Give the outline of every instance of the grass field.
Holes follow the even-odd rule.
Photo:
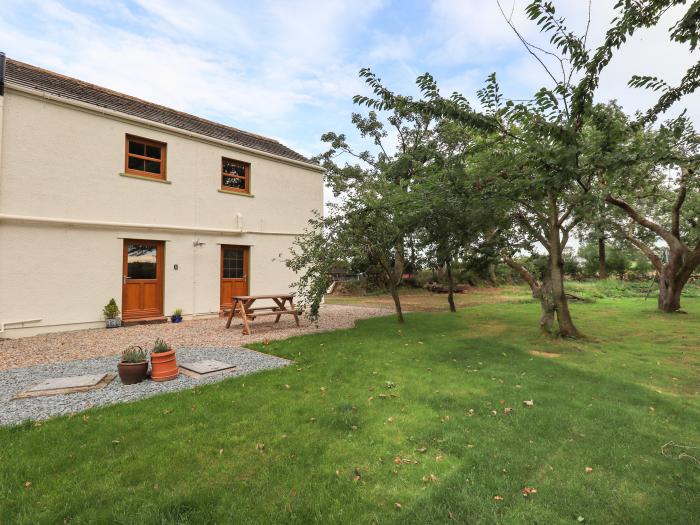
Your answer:
[[[600,300],[594,304],[575,304],[572,308],[580,329],[592,338],[584,343],[545,340],[537,332],[538,305],[530,302],[497,302],[450,313],[411,313],[402,327],[391,317],[361,321],[355,329],[272,342],[256,349],[296,360],[294,366],[196,389],[45,422],[0,430],[0,523],[504,523],[678,523],[698,523],[700,508],[700,299],[685,299],[686,315],[659,315],[652,303],[636,299]],[[538,491],[523,497],[525,487]]]

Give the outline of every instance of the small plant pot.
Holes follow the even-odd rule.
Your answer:
[[[118,374],[123,384],[128,385],[140,383],[146,378],[148,369],[148,362],[147,360],[135,363],[118,362]]]
[[[121,326],[121,318],[117,317],[118,318],[108,318],[105,320],[106,326],[106,328],[116,328]]]
[[[179,373],[179,369],[177,365],[175,351],[171,349],[167,352],[151,353],[151,379],[155,381],[166,381],[176,379]]]
[[[182,320],[182,316],[171,315],[171,322],[174,323],[180,323]]]

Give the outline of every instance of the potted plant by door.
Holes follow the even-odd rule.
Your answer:
[[[123,384],[128,385],[142,382],[146,378],[148,369],[148,352],[140,346],[132,345],[122,352],[121,359],[118,365],[118,370],[119,376]]]
[[[182,320],[182,309],[177,307],[174,311],[173,315],[171,317],[171,322],[174,323],[180,323]]]
[[[176,360],[175,350],[170,347],[170,345],[161,339],[157,339],[151,352],[151,379],[155,381],[167,381],[177,378],[179,371]]]
[[[121,326],[121,320],[119,317],[120,311],[118,307],[114,298],[112,298],[103,309],[103,314],[105,318],[106,326],[108,328],[115,328]]]

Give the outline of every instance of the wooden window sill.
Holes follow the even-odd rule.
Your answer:
[[[230,191],[226,190],[218,189],[218,192],[221,193],[231,195],[235,195],[244,197],[248,197],[252,198],[256,196],[252,194],[245,192]]]
[[[141,180],[145,180],[154,182],[168,184],[172,184],[172,181],[146,176],[127,173],[119,173],[119,176],[137,179]]]

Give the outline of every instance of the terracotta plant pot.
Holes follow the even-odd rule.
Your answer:
[[[175,379],[179,373],[179,369],[177,365],[175,351],[172,349],[166,352],[151,353],[151,363],[152,367],[151,372],[151,379],[155,381],[166,381]]]
[[[135,363],[118,362],[118,370],[119,376],[123,384],[128,385],[139,383],[143,381],[146,378],[148,369],[148,362],[147,360]]]

